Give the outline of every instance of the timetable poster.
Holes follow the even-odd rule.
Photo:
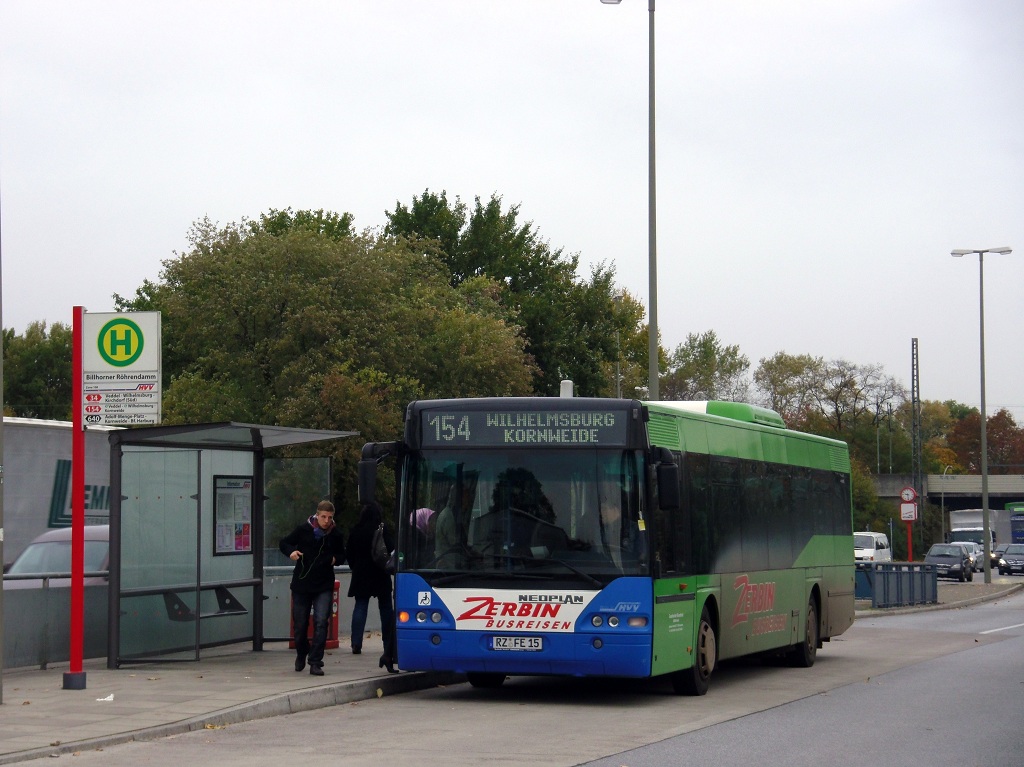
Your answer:
[[[214,502],[215,508],[214,555],[244,554],[251,553],[252,549],[251,533],[252,529],[252,477],[219,476],[214,478]]]

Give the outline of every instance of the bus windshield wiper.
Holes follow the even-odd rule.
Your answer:
[[[563,560],[556,558],[546,557],[541,559],[530,557],[512,555],[496,554],[496,558],[517,562],[539,564],[554,563],[562,566],[577,575],[582,579],[600,588],[604,587],[603,583],[591,575]],[[542,577],[553,578],[555,574],[548,574],[544,576],[537,574],[531,575],[522,575],[522,577],[529,577],[540,578]]]
[[[487,579],[518,580],[522,579],[533,580],[549,580],[551,575],[533,574],[518,572],[472,570],[474,571],[463,571],[442,576],[433,580],[427,579],[429,584],[433,587],[459,581],[464,579],[483,580]]]
[[[563,560],[556,558],[550,558],[543,561],[556,563],[561,565],[600,589],[604,587],[603,583],[593,576]]]

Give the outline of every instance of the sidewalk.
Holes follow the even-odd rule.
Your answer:
[[[45,671],[34,668],[3,670],[3,703],[0,707],[0,765],[103,747],[131,741],[152,739],[197,730],[400,693],[463,681],[460,675],[419,672],[388,673],[376,665],[381,647],[378,633],[357,657],[345,645],[326,654],[323,678],[293,670],[294,652],[284,643],[268,643],[263,652],[252,652],[250,644],[205,650],[198,662],[142,664],[108,671],[105,658],[85,662],[86,690],[63,690],[63,676],[68,664],[56,664]],[[871,609],[869,601],[857,600],[857,618],[933,609],[946,609],[999,598],[1024,588],[1024,584],[939,583],[938,604],[896,609]]]
[[[85,661],[86,690],[63,690],[63,675],[69,664],[56,664],[46,670],[23,668],[3,671],[3,703],[0,707],[0,765],[86,750],[132,741],[164,737],[185,732],[357,701],[462,681],[458,675],[421,672],[388,673],[377,665],[382,646],[378,633],[359,655],[352,655],[345,641],[339,649],[326,651],[323,678],[294,670],[295,652],[284,642],[266,644],[263,652],[252,652],[251,643],[202,651],[200,662],[170,662],[141,664],[108,671],[105,658]]]

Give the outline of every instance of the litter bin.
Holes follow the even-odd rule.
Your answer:
[[[331,613],[328,620],[328,628],[325,649],[337,649],[339,645],[339,632],[340,582],[336,580],[334,584],[331,605]],[[294,618],[290,618],[290,635],[289,649],[295,649],[294,634],[295,636]],[[307,623],[307,636],[311,640],[314,633],[314,628],[311,610]],[[291,608],[288,613],[293,614]]]
[[[855,599],[872,599],[874,592],[874,578],[875,572],[873,563],[865,562],[857,562],[855,574]]]

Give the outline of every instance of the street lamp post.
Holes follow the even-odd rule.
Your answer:
[[[982,486],[982,500],[984,563],[984,583],[991,583],[991,541],[988,484],[986,387],[985,376],[985,342],[984,319],[984,282],[983,257],[985,253],[1009,254],[1013,251],[1009,246],[984,249],[955,249],[950,252],[953,257],[960,257],[970,254],[977,254],[979,258],[980,354],[980,451]]]
[[[649,87],[648,110],[649,114],[648,139],[649,158],[648,167],[648,190],[649,196],[648,215],[649,263],[649,367],[648,400],[655,401],[659,399],[659,355],[657,311],[656,187],[655,136],[655,0],[648,0],[649,22]],[[605,4],[619,4],[622,0],[600,0]]]
[[[945,465],[942,477],[942,486],[940,500],[940,522],[942,538],[942,542],[946,540],[946,527],[944,507],[944,497],[946,472],[952,468],[950,465]]]

